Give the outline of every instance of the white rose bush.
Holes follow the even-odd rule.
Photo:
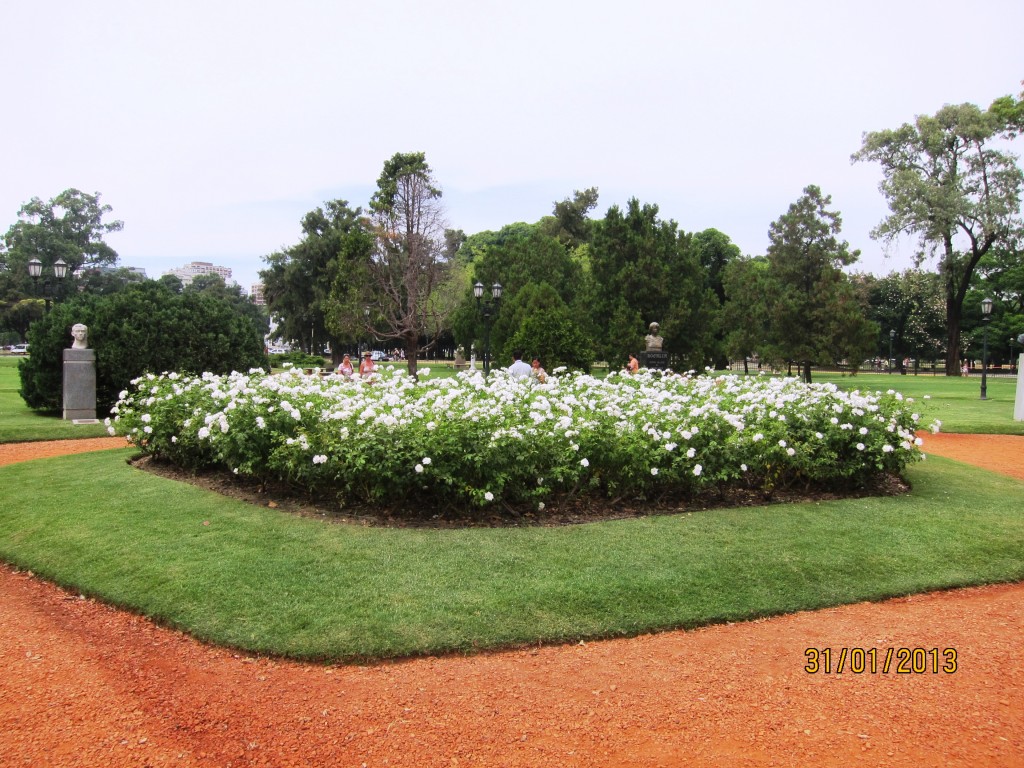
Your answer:
[[[538,510],[566,498],[583,497],[614,501],[684,499],[737,488],[760,490],[766,497],[779,488],[846,490],[866,486],[884,474],[895,474],[922,457],[914,402],[895,392],[846,392],[830,384],[809,385],[792,378],[689,375],[649,371],[634,375],[613,373],[603,380],[585,374],[550,375],[544,383],[493,372],[489,379],[474,371],[451,378],[414,380],[401,371],[389,371],[361,381],[292,370],[272,375],[256,370],[224,376],[147,375],[135,380],[114,408],[108,431],[124,435],[144,453],[189,468],[223,469],[260,482],[285,482],[299,491],[335,495],[340,505],[384,505],[419,518],[424,510],[481,508],[501,504]]]

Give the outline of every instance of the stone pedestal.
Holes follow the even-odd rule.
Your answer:
[[[1024,352],[1019,357],[1017,369],[1017,378],[1016,395],[1014,415],[1014,419],[1018,421],[1024,421],[1024,385],[1022,385],[1022,377],[1024,377]]]
[[[647,350],[641,354],[641,365],[645,368],[657,370],[665,370],[668,366],[668,353],[663,351]]]
[[[63,354],[63,419],[72,421],[96,419],[96,374],[95,349],[64,349]]]

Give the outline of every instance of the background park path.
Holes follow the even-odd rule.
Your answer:
[[[23,572],[0,565],[0,766],[769,766],[1024,766],[1024,584],[1000,585],[921,595],[749,622],[600,642],[359,666],[323,666],[271,660],[208,646],[131,614],[66,592]],[[1024,469],[1024,437],[970,436],[969,462],[1004,470]],[[835,673],[842,648],[877,649],[876,671]],[[913,655],[906,674],[882,669],[887,648],[926,649]],[[807,648],[832,649],[832,673],[805,671]],[[963,449],[955,436],[926,436],[925,450],[940,455]],[[12,460],[52,454],[41,444],[23,444]],[[64,441],[65,449],[124,445],[114,442]],[[11,446],[0,446],[0,462],[12,461]]]

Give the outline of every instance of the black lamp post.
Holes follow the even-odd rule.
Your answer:
[[[62,259],[58,258],[53,265],[53,269],[54,275],[57,280],[58,292],[56,297],[53,292],[53,286],[49,277],[45,278],[43,286],[43,295],[45,302],[45,312],[48,313],[50,309],[51,303],[55,298],[59,298],[59,288],[67,274],[68,266],[66,262]],[[34,293],[38,296],[38,280],[42,273],[43,268],[41,261],[37,258],[33,258],[28,263],[29,276],[33,279],[34,289]]]
[[[889,333],[889,353],[887,366],[889,375],[891,375],[894,361],[893,358],[893,344],[896,333],[895,329],[891,329]]]
[[[499,283],[495,282],[492,287],[492,299],[483,302],[484,285],[478,281],[473,288],[473,294],[477,301],[478,308],[484,318],[484,337],[483,368],[485,377],[490,375],[490,360],[489,339],[491,324],[500,306],[502,287]]]
[[[987,331],[993,302],[990,298],[986,298],[982,301],[983,327],[983,350],[982,371],[980,399],[987,400],[987,359],[988,355],[987,350]]]
[[[372,342],[369,338],[369,324],[370,306],[365,304],[364,309],[364,323],[367,330],[368,335],[368,339],[366,349],[368,352],[371,348]],[[358,353],[361,350],[357,350]]]

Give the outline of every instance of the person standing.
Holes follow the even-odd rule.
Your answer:
[[[626,367],[628,372],[631,374],[637,373],[639,369],[639,363],[637,358],[634,353],[629,353],[629,360]]]
[[[370,351],[366,351],[359,366],[359,375],[363,378],[369,378],[374,373],[375,368]]]
[[[513,353],[514,360],[507,370],[513,376],[517,378],[521,378],[530,377],[532,370],[531,366],[522,360],[522,350],[515,350]]]
[[[345,354],[342,361],[337,368],[336,373],[344,376],[350,379],[354,373],[354,369],[349,355]]]
[[[534,358],[531,365],[531,377],[539,383],[545,383],[547,376],[546,372],[542,367],[538,358]]]

